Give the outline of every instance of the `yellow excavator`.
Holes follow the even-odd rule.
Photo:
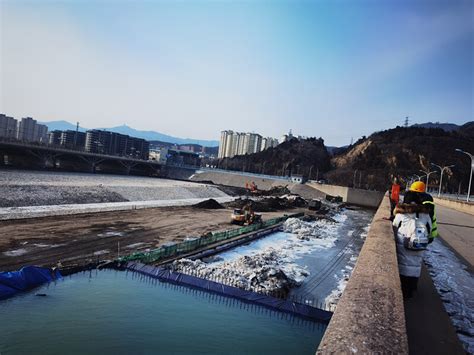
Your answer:
[[[231,223],[233,224],[244,225],[249,225],[262,222],[262,218],[261,214],[256,214],[253,210],[251,206],[251,204],[247,204],[241,209],[234,209],[233,213],[231,215]]]

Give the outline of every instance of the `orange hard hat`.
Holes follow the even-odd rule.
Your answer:
[[[415,181],[410,187],[409,191],[420,192],[425,192],[426,186],[424,182],[420,181]]]

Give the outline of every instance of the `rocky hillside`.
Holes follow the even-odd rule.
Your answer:
[[[219,161],[219,167],[233,170],[274,175],[281,175],[302,174],[311,178],[315,178],[323,172],[327,172],[330,168],[330,157],[322,139],[312,138],[300,141],[295,139],[283,143],[277,146],[258,153],[248,155],[236,156],[232,158],[224,158]]]
[[[330,183],[351,186],[355,185],[364,188],[383,190],[389,186],[391,176],[397,176],[404,182],[408,176],[415,174],[424,175],[420,170],[437,170],[430,164],[447,165],[457,165],[445,173],[444,179],[447,189],[453,192],[457,191],[461,182],[461,189],[465,189],[468,181],[470,169],[470,162],[468,156],[454,151],[457,147],[474,154],[474,122],[469,122],[455,131],[447,131],[437,128],[410,127],[406,128],[402,127],[375,133],[368,138],[364,137],[351,146],[341,151],[336,152],[331,161],[331,170],[325,175]],[[434,190],[439,185],[439,173],[430,175],[430,184]]]

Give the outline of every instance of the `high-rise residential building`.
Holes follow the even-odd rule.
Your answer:
[[[85,151],[92,153],[106,154],[110,154],[110,150],[111,140],[112,133],[107,131],[99,130],[90,130],[86,132]]]
[[[234,141],[237,139],[237,135],[233,132],[231,131],[229,131],[229,133],[226,137],[225,147],[225,151],[224,156],[228,157],[232,157],[236,154],[235,153],[234,149],[235,145]]]
[[[0,137],[11,138],[17,138],[17,120],[12,117],[7,116],[4,114],[0,114]]]
[[[235,132],[230,130],[226,130],[221,132],[221,137],[218,156],[220,158],[228,157],[232,157],[236,155],[242,155],[256,153],[262,150],[266,149],[267,140],[273,144],[273,142],[278,141],[272,138],[267,137],[264,141],[261,135],[254,133],[247,133]]]
[[[85,150],[88,152],[112,155],[130,156],[136,158],[147,160],[149,155],[149,142],[143,139],[108,131],[98,130],[90,130],[86,132],[85,141]]]
[[[37,124],[37,121],[30,117],[26,117],[21,119],[17,124],[17,138],[20,140],[30,142],[41,142],[45,143],[48,141],[47,136],[48,129],[47,126],[41,124]]]
[[[72,130],[65,130],[67,131],[62,131],[60,135],[60,145],[66,148],[72,149],[77,148],[82,148],[82,150],[85,146],[86,137],[86,133]]]
[[[59,130],[55,130],[48,133],[48,142],[50,145],[54,145],[58,146],[61,145],[61,135],[63,131]]]

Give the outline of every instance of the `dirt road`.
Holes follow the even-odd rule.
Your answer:
[[[63,266],[86,263],[91,260],[93,261],[116,258],[120,243],[120,255],[129,254],[139,250],[152,249],[171,241],[182,241],[187,237],[198,236],[211,231],[225,230],[237,227],[229,223],[231,210],[206,210],[189,207],[168,207],[128,211],[39,218],[23,220],[0,221],[0,271],[16,270],[26,265],[53,266],[60,260]],[[263,213],[263,218],[267,219],[283,215],[285,211]],[[292,210],[285,213],[293,213],[298,211]]]

